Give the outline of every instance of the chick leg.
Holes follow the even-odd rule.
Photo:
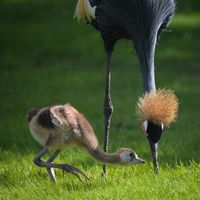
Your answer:
[[[39,167],[52,168],[57,168],[63,170],[64,172],[68,172],[74,175],[81,181],[83,180],[81,179],[80,174],[86,178],[86,179],[90,180],[89,176],[86,173],[79,169],[71,165],[67,164],[57,164],[45,162],[41,160],[41,158],[46,152],[47,154],[48,149],[47,148],[43,148],[45,149],[42,149],[39,153],[34,159],[34,163]]]
[[[56,182],[56,178],[54,170],[54,168],[46,168],[49,175],[52,181],[52,182]],[[58,150],[55,152],[54,153],[47,161],[47,163],[52,163],[54,159],[58,156],[61,151],[62,150]]]

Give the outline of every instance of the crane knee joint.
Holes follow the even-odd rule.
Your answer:
[[[114,109],[112,105],[108,105],[110,106],[104,107],[104,115],[108,115],[108,116],[112,115]]]

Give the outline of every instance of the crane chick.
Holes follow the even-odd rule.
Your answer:
[[[87,174],[81,170],[71,165],[67,164],[56,164],[52,163],[53,161],[58,155],[62,149],[68,147],[77,146],[84,149],[96,160],[103,163],[109,163],[119,165],[124,165],[140,163],[145,163],[145,161],[139,158],[136,153],[132,150],[127,148],[123,148],[119,149],[116,153],[106,153],[101,150],[99,143],[95,134],[90,124],[84,116],[72,106],[69,103],[64,105],[58,105],[44,108],[40,109],[32,109],[28,112],[27,116],[27,120],[29,124],[30,131],[34,138],[44,147],[34,159],[34,162],[37,166],[46,168],[50,177],[52,181],[56,182],[56,178],[54,172],[54,168],[58,168],[64,171],[69,172],[74,175],[80,180],[82,180],[80,174],[89,179]],[[55,150],[55,153],[51,156],[47,162],[41,160],[41,157],[49,150]]]

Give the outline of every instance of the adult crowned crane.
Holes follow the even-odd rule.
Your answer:
[[[155,46],[156,48],[157,39],[161,32],[167,28],[175,12],[175,4],[173,0],[78,0],[74,16],[78,21],[82,20],[86,21],[96,28],[101,34],[103,40],[106,53],[106,73],[105,96],[104,105],[105,127],[105,132],[104,151],[108,153],[109,132],[111,116],[112,116],[113,108],[110,92],[111,71],[110,64],[111,56],[116,42],[120,39],[128,39],[132,40],[140,63],[143,81],[144,93],[147,93],[152,91],[156,91],[154,63]],[[162,128],[160,124],[155,124],[154,130]],[[106,174],[106,167],[104,164],[103,170]],[[151,121],[148,121],[151,127]],[[156,165],[155,167],[158,171]]]

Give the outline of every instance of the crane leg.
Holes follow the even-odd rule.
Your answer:
[[[34,159],[34,163],[39,167],[52,168],[57,168],[63,170],[64,172],[68,172],[72,174],[73,175],[75,175],[81,182],[82,180],[83,179],[79,176],[81,175],[85,177],[86,179],[90,180],[90,178],[86,173],[79,169],[71,165],[67,164],[56,164],[48,162],[45,162],[41,160],[41,157],[45,154],[46,154],[48,150],[47,148],[43,148],[39,153]],[[53,159],[53,155],[52,158],[48,159],[51,161],[50,159]],[[55,156],[56,158],[56,153]]]
[[[46,168],[51,180],[53,181],[51,182],[56,182],[56,178],[54,170],[54,168]],[[57,150],[47,161],[47,163],[52,163],[54,160],[59,154],[61,150]]]
[[[104,150],[107,154],[108,150],[109,138],[109,134],[111,118],[113,111],[113,107],[111,99],[110,90],[111,73],[110,64],[111,57],[111,53],[107,53],[106,58],[106,78],[105,91],[104,108],[104,134],[105,132],[104,139]],[[103,172],[106,176],[107,172],[107,167],[104,163],[103,168]]]

